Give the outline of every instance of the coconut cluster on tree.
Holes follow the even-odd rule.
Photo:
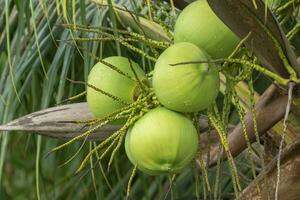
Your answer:
[[[197,129],[192,120],[193,114],[204,110],[213,104],[219,92],[219,72],[217,66],[212,63],[192,63],[199,61],[208,61],[212,58],[221,58],[226,57],[232,52],[239,41],[238,37],[218,18],[210,8],[206,0],[202,0],[192,3],[182,11],[175,25],[174,43],[163,52],[156,61],[152,77],[148,80],[145,74],[137,64],[123,57],[110,57],[95,65],[89,74],[87,92],[87,101],[91,111],[98,118],[106,118],[114,113],[118,123],[123,123],[125,128],[117,143],[122,143],[125,136],[125,148],[129,159],[139,170],[152,175],[177,173],[189,164],[195,156],[198,148],[198,136]],[[190,22],[197,19],[196,26]],[[115,119],[108,123],[116,123]],[[123,118],[121,121],[118,117]]]

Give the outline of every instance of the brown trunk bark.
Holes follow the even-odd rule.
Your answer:
[[[289,145],[283,150],[281,158],[280,175],[280,181],[278,189],[278,200],[300,200],[300,141],[299,137],[296,141]],[[244,200],[255,200],[262,199],[260,200],[271,199],[271,200],[275,199],[275,193],[277,178],[278,171],[277,170],[277,160],[275,157],[272,161],[260,175],[241,193],[239,199]],[[256,190],[259,185],[260,191]]]

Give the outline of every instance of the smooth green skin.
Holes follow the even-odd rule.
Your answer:
[[[188,5],[180,14],[177,20],[175,25],[174,36],[174,43],[183,42],[188,42],[192,43],[196,45],[200,48],[205,50],[211,57],[215,59],[222,58],[227,58],[233,51],[238,44],[240,40],[215,14],[209,6],[206,0],[198,0]]]
[[[125,139],[125,149],[130,161],[142,171],[150,175],[169,174],[176,173],[180,171],[188,165],[194,157],[198,147],[198,135],[196,129],[191,120],[181,114],[162,107],[158,107],[150,111],[137,121],[134,125],[128,132]]]
[[[88,79],[88,83],[125,101],[130,103],[134,101],[134,97],[136,90],[138,86],[138,82],[132,80],[124,76],[113,70],[109,67],[99,62],[92,69],[89,74]],[[104,117],[113,112],[125,106],[122,103],[115,101],[111,98],[87,86],[87,99],[88,105],[91,111],[95,117],[100,118]],[[119,69],[124,72],[129,74],[130,76],[134,78],[134,74],[130,68],[130,64],[127,58],[118,56],[114,56],[103,59],[105,61],[111,64]],[[132,65],[138,76],[140,80],[145,80],[146,76],[142,69],[135,62],[131,61]]]
[[[153,74],[152,84],[156,95],[161,104],[172,110],[183,112],[197,112],[205,109],[215,101],[219,91],[219,85],[220,83],[218,70],[214,64],[189,64],[174,66],[169,65],[172,64],[193,61],[205,61],[209,59],[208,55],[193,44],[184,42],[175,44],[166,49],[160,56],[156,62]]]

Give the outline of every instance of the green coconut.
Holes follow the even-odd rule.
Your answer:
[[[196,129],[191,120],[181,114],[162,107],[158,107],[150,111],[138,120],[128,132],[125,139],[125,150],[130,161],[142,171],[150,175],[169,174],[176,173],[180,171],[188,165],[194,157],[198,147],[198,137]]]
[[[220,58],[225,58],[229,56],[233,51],[239,42],[239,38],[220,20],[212,10],[208,4],[206,0],[198,0],[188,5],[180,14],[176,22],[175,26],[174,35],[174,39],[175,43],[182,42],[188,42],[192,43],[196,45],[200,48],[205,50],[211,57],[215,59]]]
[[[99,89],[121,99],[126,102],[131,103],[133,102],[139,93],[139,86],[138,82],[131,79],[119,73],[112,69],[108,66],[104,64],[99,62],[92,69],[89,74],[88,79],[88,84],[94,86]],[[109,97],[90,87],[87,87],[87,101],[89,108],[96,118],[102,118],[120,109],[126,105]],[[128,58],[117,56],[112,56],[102,60],[114,66],[123,72],[129,74],[133,78],[135,77],[130,65]],[[140,80],[146,80],[146,76],[142,69],[135,62],[131,61],[132,66],[138,76]]]
[[[172,45],[163,52],[158,59],[155,65],[152,82],[155,94],[162,105],[172,110],[183,112],[197,112],[206,109],[213,103],[217,96],[219,91],[219,74],[215,64],[209,64],[205,63],[201,64],[185,64],[176,66],[172,66],[172,64],[194,61],[205,61],[209,60],[209,56],[203,51],[193,44],[184,42]]]

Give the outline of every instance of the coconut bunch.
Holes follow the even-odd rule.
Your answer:
[[[94,130],[106,124],[119,124],[122,128],[100,144],[89,155],[101,148],[106,147],[103,156],[112,149],[111,162],[115,153],[125,140],[125,150],[130,161],[140,170],[150,175],[169,174],[178,173],[192,161],[198,149],[198,128],[194,118],[196,114],[205,110],[212,106],[219,93],[219,73],[218,68],[213,62],[198,62],[228,57],[235,48],[239,41],[238,37],[226,27],[210,8],[206,0],[199,0],[189,5],[182,11],[177,20],[174,33],[174,44],[163,51],[157,60],[151,78],[133,61],[125,57],[117,56],[105,58],[95,65],[90,72],[87,85],[87,101],[90,109],[96,119],[88,122],[90,126],[95,125]]]

